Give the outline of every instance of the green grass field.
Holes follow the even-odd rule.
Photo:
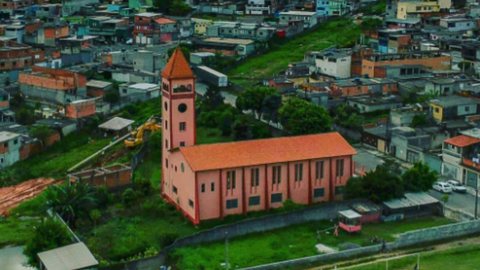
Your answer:
[[[46,177],[61,178],[65,176],[67,169],[99,150],[110,142],[110,139],[99,139],[91,137],[88,132],[77,132],[69,135],[45,151],[23,161],[18,162],[4,170],[0,174],[0,186],[10,185],[33,178],[42,177]]]
[[[420,270],[469,270],[480,269],[480,245],[471,245],[454,247],[446,250],[426,252],[420,254]],[[417,255],[413,255],[397,259],[392,259],[388,260],[388,270],[413,270],[417,262]],[[383,270],[387,269],[387,262],[383,261],[361,266],[344,268],[351,270]]]
[[[327,221],[297,225],[282,229],[235,238],[229,240],[229,261],[233,267],[243,267],[256,265],[318,254],[315,247],[318,242],[339,250],[340,245],[346,243],[354,243],[360,245],[370,245],[372,238],[376,236],[387,241],[393,241],[397,234],[411,230],[442,225],[452,222],[448,219],[433,217],[400,222],[365,225],[361,233],[352,235],[342,232],[337,238],[330,233],[323,232],[317,237],[317,230],[324,230],[334,225]],[[181,248],[175,251],[173,257],[179,269],[221,269],[220,265],[224,260],[225,242],[219,242],[198,246]]]
[[[26,243],[32,236],[32,228],[38,223],[38,219],[34,218],[27,218],[19,219],[21,218],[12,217],[5,219],[0,218],[0,248],[7,245],[22,245]]]
[[[317,51],[332,46],[344,47],[355,43],[361,33],[360,28],[349,19],[345,18],[339,18],[322,24],[312,32],[308,32],[272,47],[267,53],[257,56],[248,59],[228,72],[228,74],[233,82],[244,86],[248,86],[256,82],[256,80],[266,78],[276,74],[287,67],[289,63],[293,62],[300,61],[304,58],[304,54],[309,51]]]

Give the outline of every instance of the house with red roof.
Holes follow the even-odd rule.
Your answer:
[[[468,130],[462,131],[460,135],[445,140],[442,149],[442,156],[443,160],[442,169],[442,174],[450,179],[456,180],[468,186],[476,188],[478,179],[480,179],[480,129],[476,128]]]
[[[357,152],[338,132],[224,143],[196,145],[195,109],[195,77],[181,50],[176,49],[162,72],[162,125],[163,131],[162,180],[161,191],[164,198],[178,208],[189,219],[196,225],[205,220],[221,218],[230,215],[281,207],[287,199],[300,204],[310,204],[338,200],[342,199],[345,186],[354,171],[352,158]]]

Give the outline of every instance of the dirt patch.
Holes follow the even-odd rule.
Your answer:
[[[34,179],[12,186],[0,188],[0,215],[7,216],[10,210],[14,208],[24,201],[32,198],[36,196],[44,190],[49,186],[58,182],[58,181],[52,178],[37,178],[39,179]]]

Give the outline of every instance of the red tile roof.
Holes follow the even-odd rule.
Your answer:
[[[448,139],[443,142],[459,147],[465,147],[470,145],[475,144],[480,142],[480,139],[464,135],[460,135]]]
[[[169,24],[177,22],[171,19],[165,18],[157,18],[159,19],[155,19],[155,22],[159,24]]]
[[[289,137],[285,137],[226,143],[199,145],[179,148],[180,150],[193,171],[201,171],[249,166],[304,160],[353,155],[356,154],[356,150],[337,132],[317,134]]]
[[[167,63],[161,75],[166,78],[173,79],[179,79],[195,77],[190,67],[188,62],[179,47],[177,47]]]

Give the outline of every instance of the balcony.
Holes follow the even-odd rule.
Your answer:
[[[462,165],[479,170],[480,172],[480,159],[477,160],[473,159],[463,158],[462,161]]]

